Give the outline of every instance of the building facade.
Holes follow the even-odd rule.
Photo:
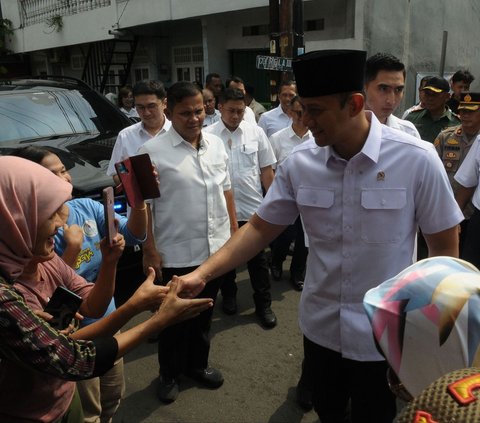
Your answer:
[[[224,79],[233,74],[240,76],[255,86],[259,100],[268,101],[270,72],[255,69],[255,56],[269,53],[269,0],[0,0],[3,17],[12,20],[14,33],[7,40],[9,48],[16,53],[29,53],[32,74],[58,74],[81,78],[94,85],[92,77],[103,79],[102,92],[113,92],[126,81],[131,84],[142,79],[160,79],[167,85],[182,80],[204,82],[205,75],[211,72],[218,72]],[[402,59],[408,68],[405,107],[413,102],[415,94],[415,76],[419,73],[438,73],[441,57],[443,31],[448,31],[448,39],[445,72],[451,72],[461,67],[469,68],[480,80],[480,64],[475,61],[480,45],[466,40],[480,18],[480,5],[477,0],[466,0],[462,2],[449,2],[442,0],[304,0],[304,30],[305,50],[340,48],[366,49],[370,54],[386,50]],[[107,70],[98,63],[108,59],[110,63]]]

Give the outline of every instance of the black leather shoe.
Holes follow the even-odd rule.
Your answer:
[[[237,313],[237,306],[236,297],[223,297],[222,307],[222,311],[226,314],[229,315],[233,315]]]
[[[175,378],[168,377],[160,375],[159,378],[159,382],[157,390],[157,395],[160,400],[161,401],[168,404],[174,402],[177,398],[179,393],[179,389],[178,384]]]
[[[280,281],[282,277],[283,270],[281,265],[274,264],[272,263],[270,270],[272,278],[276,281]]]
[[[312,410],[313,406],[312,399],[312,394],[311,390],[304,386],[305,385],[299,383],[296,388],[296,397],[298,405],[303,409],[303,410],[308,411]]]
[[[304,282],[302,275],[301,275],[294,273],[292,275],[291,273],[290,281],[295,290],[300,291],[302,291],[303,290]]]
[[[272,328],[276,326],[277,324],[277,319],[274,313],[269,306],[265,308],[256,310],[256,313],[260,321],[261,325],[265,328]]]
[[[224,379],[222,374],[219,370],[212,367],[208,367],[204,369],[196,369],[190,370],[187,374],[189,377],[206,387],[212,389],[217,389],[223,385]]]

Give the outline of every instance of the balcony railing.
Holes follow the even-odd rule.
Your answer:
[[[22,26],[28,26],[39,23],[43,23],[56,16],[64,16],[71,15],[103,7],[110,6],[112,0],[19,0],[21,14],[20,12]]]

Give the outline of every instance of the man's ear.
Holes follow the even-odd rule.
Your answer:
[[[172,115],[170,110],[167,106],[164,110],[164,113],[167,118],[167,119],[171,121],[171,119]]]
[[[352,93],[348,101],[348,105],[351,118],[352,117],[357,115],[364,109],[365,105],[365,98],[363,94],[361,93]]]

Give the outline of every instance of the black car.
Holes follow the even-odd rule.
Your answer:
[[[133,123],[120,110],[102,95],[90,88],[87,84],[73,78],[61,77],[42,77],[42,79],[32,79],[12,80],[0,82],[0,155],[9,154],[15,149],[29,145],[33,145],[46,147],[58,155],[72,176],[74,197],[90,197],[100,201],[103,188],[114,183],[111,176],[107,176],[106,171],[118,132]],[[117,196],[115,200],[115,210],[122,215],[126,212],[126,202],[124,196]],[[121,263],[124,267],[132,266],[140,258],[124,257]],[[138,255],[128,250],[124,256]]]

